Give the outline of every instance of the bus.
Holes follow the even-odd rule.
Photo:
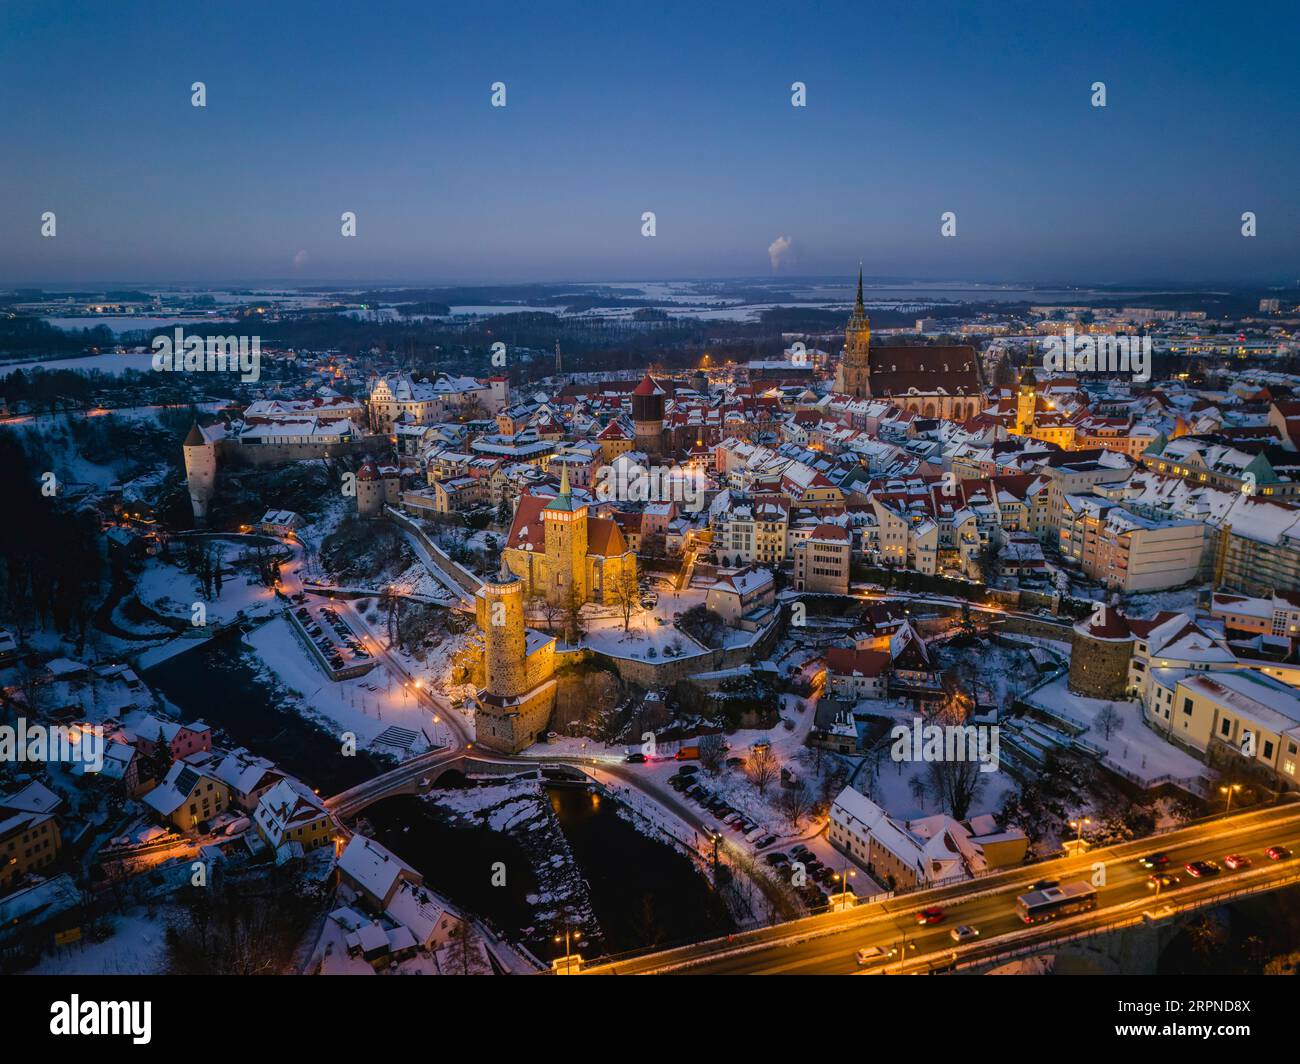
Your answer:
[[[1020,895],[1016,901],[1017,913],[1024,923],[1031,924],[1050,920],[1063,916],[1096,909],[1097,903],[1097,889],[1085,881],[1074,881]]]

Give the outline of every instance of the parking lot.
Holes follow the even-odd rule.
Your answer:
[[[748,844],[756,851],[764,851],[778,841],[777,837],[737,810],[707,786],[707,779],[697,765],[686,764],[668,779],[668,785],[714,817],[713,826],[723,838],[729,833]],[[793,877],[795,861],[801,863],[806,879],[805,885],[791,887],[808,908],[815,910],[830,905],[830,895],[843,889],[835,877],[837,871],[823,862],[804,843],[796,843],[787,850],[773,850],[762,853],[759,859],[768,865],[779,878]]]
[[[336,608],[327,604],[317,605],[302,603],[293,605],[289,611],[298,632],[312,647],[320,663],[331,677],[336,680],[361,675],[375,666],[376,659]]]

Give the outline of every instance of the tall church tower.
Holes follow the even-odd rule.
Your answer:
[[[845,337],[845,346],[840,366],[837,372],[836,391],[859,398],[870,397],[870,369],[869,365],[870,323],[864,307],[862,270],[860,266],[855,304],[846,328]]]
[[[1015,434],[1026,436],[1031,434],[1034,424],[1036,401],[1036,379],[1032,366],[1027,366],[1020,378],[1017,395]]]
[[[566,609],[575,596],[579,605],[587,601],[586,557],[588,552],[588,507],[584,504],[575,503],[570,486],[567,465],[563,469],[559,495],[543,510],[544,542],[547,561],[547,576],[546,597],[548,602]]]

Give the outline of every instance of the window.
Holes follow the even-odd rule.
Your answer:
[[[1185,697],[1183,705],[1183,713],[1190,716],[1193,711],[1193,703],[1191,698]]]

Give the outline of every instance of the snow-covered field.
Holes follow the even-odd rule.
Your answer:
[[[1151,781],[1167,775],[1177,778],[1201,776],[1205,771],[1205,764],[1166,741],[1142,721],[1140,703],[1131,700],[1111,701],[1080,696],[1068,691],[1068,677],[1063,675],[1032,694],[1027,701],[1089,728],[1084,738],[1106,750],[1108,762],[1132,774],[1142,781]],[[1107,707],[1114,707],[1119,723],[1112,727],[1109,739],[1098,724],[1098,718]]]
[[[434,728],[429,712],[382,663],[364,676],[336,682],[326,677],[294,633],[287,619],[277,617],[257,627],[245,639],[256,651],[263,669],[297,696],[296,711],[332,732],[353,732],[361,748],[367,746],[388,727],[396,726],[419,733],[410,753],[418,753],[429,748]]]

